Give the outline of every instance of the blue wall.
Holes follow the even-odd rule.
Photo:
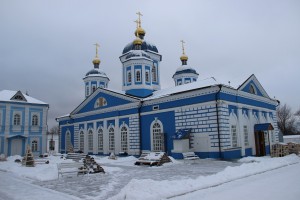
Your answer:
[[[145,115],[141,117],[141,121],[142,125],[141,127],[142,131],[142,150],[151,150],[151,137],[150,128],[151,124],[155,119],[155,117],[162,122],[163,126],[163,130],[165,134],[165,148],[169,155],[171,155],[171,151],[173,148],[173,141],[172,137],[175,133],[175,116],[173,111],[168,112],[155,114]]]

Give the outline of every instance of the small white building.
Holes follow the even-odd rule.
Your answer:
[[[46,152],[46,144],[47,122],[47,118],[49,106],[47,103],[45,103],[19,91],[2,90],[0,93],[0,154],[5,154],[6,156],[19,155],[24,156],[26,147],[29,144],[34,155],[42,154]]]
[[[300,144],[300,135],[285,135],[287,136],[283,136],[283,141],[284,143],[288,143],[291,142]]]

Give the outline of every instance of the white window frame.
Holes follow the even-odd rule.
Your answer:
[[[89,96],[90,95],[89,86],[87,84],[86,89],[86,96]]]
[[[37,114],[33,114],[32,116],[32,120],[31,125],[34,126],[38,126],[39,122],[39,118]]]
[[[92,86],[92,92],[91,93],[95,92],[97,90],[97,86],[98,85],[94,84]]]
[[[164,140],[163,125],[161,121],[156,118],[151,124],[150,128],[151,138],[151,150],[157,152],[163,152],[165,150],[164,147]]]
[[[114,152],[115,150],[115,130],[113,126],[110,126],[108,130],[110,131],[108,131],[109,133],[109,152]]]
[[[22,125],[21,120],[22,122],[22,114],[19,112],[15,112],[13,115],[13,125],[16,126],[21,126]],[[19,116],[19,118],[16,118],[16,116]]]
[[[136,82],[142,82],[142,78],[141,69],[136,69],[135,72],[135,76]]]
[[[245,147],[248,147],[249,145],[249,133],[248,126],[246,125],[243,126],[244,138],[244,143]]]
[[[148,69],[147,71],[146,69],[145,76],[145,80],[148,84],[150,81],[150,75],[148,74],[150,74]]]
[[[68,149],[71,145],[72,147],[71,138],[71,132],[68,130],[67,129],[65,136],[65,150],[66,152],[70,149]]]
[[[89,152],[93,151],[93,130],[91,129],[89,129],[88,134],[88,150]]]
[[[98,152],[103,152],[103,148],[104,150],[103,145],[104,140],[103,135],[104,137],[103,133],[103,129],[101,126],[98,130],[98,138],[97,136],[98,144]]]
[[[237,126],[235,125],[231,125],[230,129],[231,135],[231,140],[232,148],[237,148],[238,146],[238,141],[237,130]]]
[[[79,133],[79,150],[84,152],[84,144],[85,140],[84,142],[85,136],[84,132],[82,129]]]
[[[33,139],[31,142],[31,151],[33,152],[37,152],[38,150],[38,140],[37,139]]]
[[[120,128],[121,132],[121,151],[123,152],[127,152],[128,154],[128,130],[129,130],[127,126],[124,125]]]
[[[155,64],[153,64],[151,74],[152,72],[152,80],[153,82],[157,82],[157,66],[156,68]]]
[[[127,71],[127,83],[132,83],[132,76],[131,71]]]

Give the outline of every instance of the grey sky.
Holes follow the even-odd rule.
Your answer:
[[[56,124],[54,118],[71,112],[84,98],[83,76],[93,67],[92,60],[95,55],[94,43],[100,43],[99,55],[101,60],[100,68],[110,77],[109,88],[121,90],[121,65],[119,58],[125,45],[134,40],[135,23],[133,21],[137,19],[136,11],[143,12],[142,25],[146,32],[145,40],[155,43],[163,57],[161,69],[162,88],[166,88],[174,85],[172,75],[180,64],[181,46],[180,40],[186,40],[186,53],[189,57],[188,64],[194,67],[200,75],[198,79],[203,79],[213,76],[220,82],[226,83],[230,80],[232,86],[237,87],[252,74],[255,74],[269,95],[291,106],[295,110],[299,108],[300,64],[300,0],[253,0],[249,1],[229,0],[202,0],[188,1],[160,0],[142,1],[132,0],[112,1],[92,0],[86,1],[70,0],[66,1],[60,0],[26,0],[1,0],[0,7],[0,90],[6,89],[28,91],[31,96],[50,104],[48,124],[50,128]]]

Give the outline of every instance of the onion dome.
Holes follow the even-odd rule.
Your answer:
[[[134,45],[142,45],[143,42],[142,39],[140,39],[137,35],[137,37],[133,42]]]
[[[95,57],[92,62],[94,65],[100,65],[100,61],[101,62],[99,58],[97,57]]]
[[[184,54],[182,54],[182,56],[180,58],[181,61],[187,61],[188,60],[188,56]]]
[[[144,38],[145,34],[146,33],[144,29],[139,26],[136,30],[134,34],[136,35],[134,36],[140,37],[142,40]]]

